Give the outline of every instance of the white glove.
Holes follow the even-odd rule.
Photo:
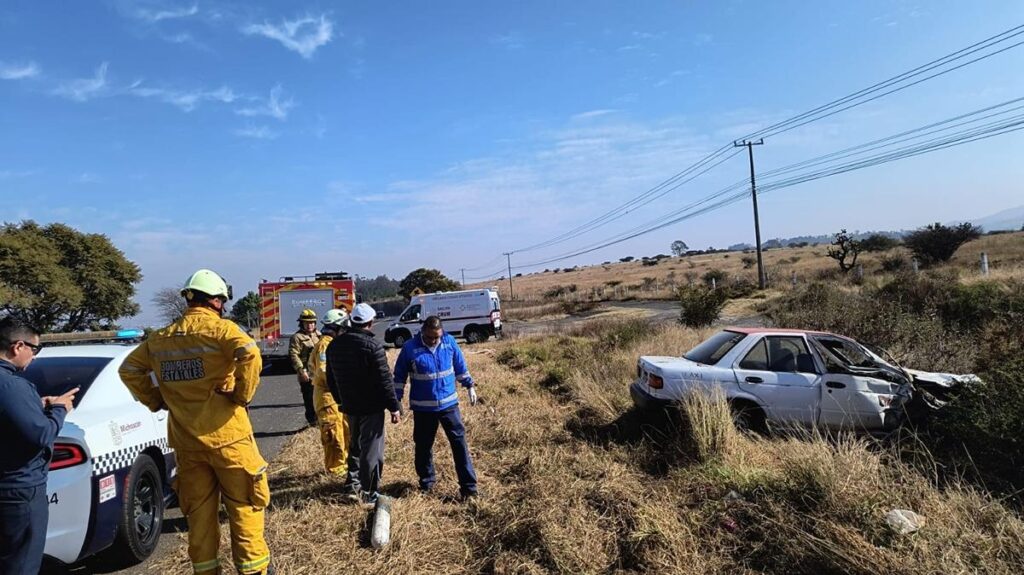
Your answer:
[[[471,407],[477,405],[478,397],[474,387],[470,387],[468,391],[469,399]]]

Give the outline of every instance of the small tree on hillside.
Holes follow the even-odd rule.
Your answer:
[[[887,251],[899,245],[899,241],[889,236],[883,234],[875,233],[859,241],[863,252],[880,252]]]
[[[459,284],[446,276],[436,269],[420,268],[409,273],[405,278],[400,281],[398,292],[401,296],[407,299],[411,297],[413,291],[418,288],[426,293],[449,291],[459,290]]]
[[[863,249],[860,243],[847,233],[847,229],[842,229],[840,232],[835,234],[832,243],[827,252],[828,257],[836,260],[842,272],[845,273],[854,268],[859,254]]]
[[[677,257],[683,256],[688,249],[689,249],[686,243],[680,240],[677,240],[672,243],[670,247],[673,254]]]
[[[946,226],[940,223],[936,223],[914,231],[907,235],[904,239],[904,243],[921,263],[927,265],[948,261],[962,244],[981,236],[981,229],[967,221],[956,226]]]

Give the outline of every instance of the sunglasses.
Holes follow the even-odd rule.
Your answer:
[[[19,340],[14,343],[20,343],[32,349],[32,355],[37,355],[44,347],[40,344],[33,344],[27,341]]]

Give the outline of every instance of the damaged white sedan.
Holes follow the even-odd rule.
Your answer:
[[[689,392],[720,389],[731,405],[735,424],[743,429],[763,430],[770,426],[796,426],[875,432],[891,431],[906,420],[908,411],[918,404],[939,408],[957,386],[977,379],[973,376],[960,376],[908,370],[885,360],[868,348],[849,338],[825,332],[763,328],[726,328],[680,357],[642,356],[638,361],[637,380],[629,387],[634,403],[641,407],[673,403]]]

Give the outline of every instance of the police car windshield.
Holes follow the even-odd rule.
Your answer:
[[[80,388],[73,405],[77,407],[101,370],[110,362],[112,358],[98,357],[44,357],[35,359],[21,375],[34,383],[40,396],[58,396],[76,387]]]

